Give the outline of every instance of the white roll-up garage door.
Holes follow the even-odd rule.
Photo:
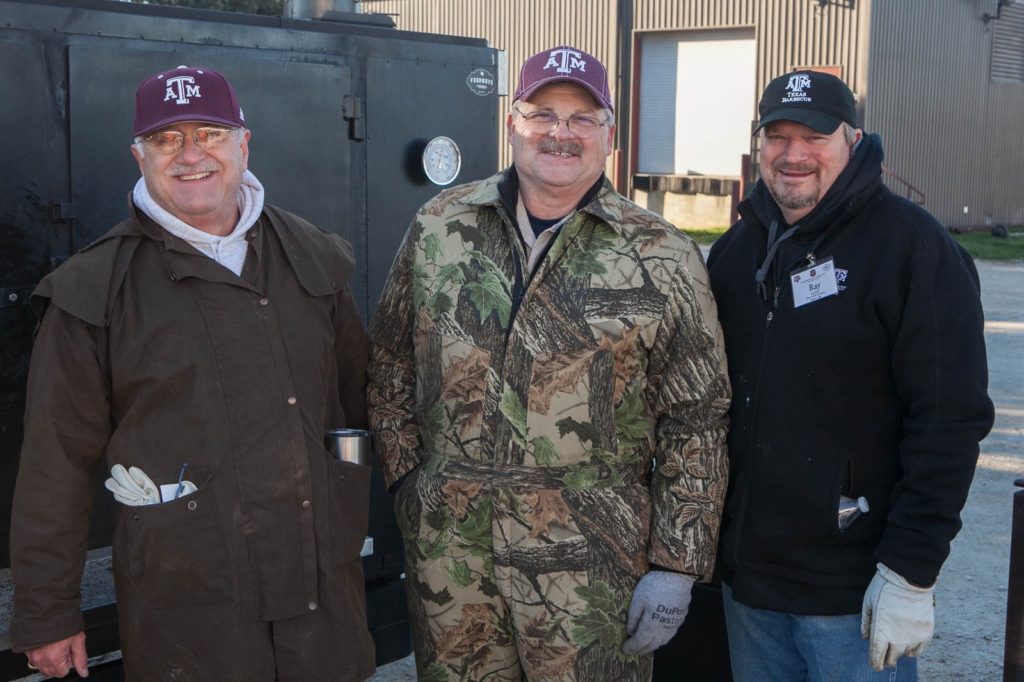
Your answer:
[[[645,173],[735,176],[740,175],[740,156],[750,150],[750,123],[756,116],[756,43],[752,29],[728,29],[654,33],[641,36],[638,153],[637,171]]]

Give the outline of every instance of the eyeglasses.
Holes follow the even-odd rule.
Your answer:
[[[555,129],[561,122],[565,122],[569,132],[581,137],[595,136],[607,122],[596,117],[584,114],[575,114],[565,118],[561,118],[553,112],[548,110],[538,110],[530,112],[524,112],[513,106],[513,110],[523,118],[528,129],[537,133],[547,133]]]
[[[142,140],[146,147],[162,154],[175,154],[184,147],[185,134],[176,130],[163,130],[143,137]],[[200,148],[206,150],[213,149],[224,143],[236,128],[210,127],[198,127],[191,134],[192,141]]]

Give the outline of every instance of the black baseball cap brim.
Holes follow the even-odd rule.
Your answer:
[[[833,134],[843,121],[838,118],[819,111],[815,111],[804,108],[781,108],[771,112],[760,119],[754,131],[755,134],[767,124],[778,121],[792,121],[806,126],[818,132],[829,135]]]
[[[855,127],[858,119],[855,98],[848,86],[840,79],[832,74],[802,69],[781,75],[771,80],[763,92],[758,105],[759,121],[754,133],[772,122],[789,120],[801,124],[823,134],[832,135],[843,121]]]

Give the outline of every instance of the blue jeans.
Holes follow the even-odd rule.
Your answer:
[[[734,682],[917,682],[917,659],[907,657],[901,658],[895,667],[876,672],[868,664],[868,642],[860,636],[860,614],[833,616],[795,615],[748,607],[733,600],[730,588],[723,583],[722,589],[732,669]]]

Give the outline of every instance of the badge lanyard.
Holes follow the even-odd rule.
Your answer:
[[[797,231],[798,226],[791,227],[776,239],[778,224],[777,220],[772,220],[769,227],[768,242],[768,250],[760,268],[755,272],[755,279],[758,293],[762,296],[763,299],[767,300],[767,290],[765,284],[767,273],[770,268],[777,250],[781,243],[793,235]]]
[[[818,267],[814,253],[828,235],[828,231],[823,231],[815,239],[805,257],[808,266],[792,271],[790,275],[790,280],[794,293],[794,307],[799,307],[825,297],[840,293],[836,281],[836,265],[830,257]],[[773,219],[768,227],[768,252],[754,276],[760,297],[768,301],[768,291],[765,285],[771,265],[779,246],[786,240],[794,236],[800,225],[794,225],[783,232],[775,239],[779,222]],[[797,289],[801,290],[800,301],[797,295]]]

